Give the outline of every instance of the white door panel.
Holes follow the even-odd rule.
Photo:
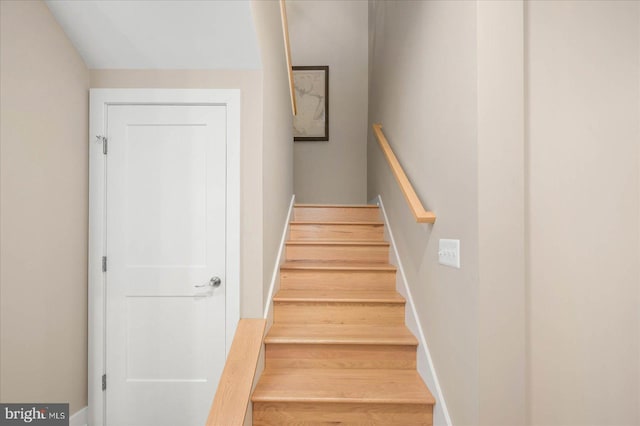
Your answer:
[[[108,379],[106,398],[107,425],[120,426],[203,425],[225,360],[225,261],[226,115],[225,106],[145,105],[109,105],[107,116],[108,151],[106,173],[106,248],[108,259],[106,283],[106,368]],[[216,288],[207,284],[214,275],[220,277],[223,284]]]

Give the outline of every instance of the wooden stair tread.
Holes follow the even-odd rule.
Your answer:
[[[312,324],[299,325],[291,324],[274,324],[265,338],[265,343],[270,344],[338,344],[361,345],[409,345],[416,346],[418,342],[414,335],[404,325],[392,326],[380,326],[337,324],[324,324],[320,325]]]
[[[361,222],[352,217],[346,218],[342,220],[337,218],[326,219],[326,221],[318,220],[311,217],[303,220],[295,220],[290,223],[290,228],[289,241],[384,241],[384,222]]]
[[[394,290],[326,290],[306,289],[302,290],[296,289],[281,289],[273,298],[273,302],[340,302],[363,303],[396,303],[401,304],[405,303],[405,299],[398,293]]]
[[[335,241],[327,240],[290,240],[286,242],[286,245],[291,246],[295,245],[302,246],[316,245],[329,246],[389,246],[389,243],[385,241],[367,240],[363,240],[359,241],[355,240],[333,240]]]
[[[362,221],[316,221],[318,220],[312,221],[303,221],[295,220],[290,222],[291,225],[351,225],[374,226],[384,226],[384,222]]]
[[[336,208],[336,209],[343,208],[368,208],[379,209],[378,205],[362,204],[301,204],[295,203],[294,206],[296,208]]]
[[[358,262],[325,261],[298,260],[300,261],[285,261],[280,267],[281,270],[333,270],[366,271],[396,271],[396,267],[390,264],[380,263]]]
[[[418,374],[416,370],[382,369],[324,369],[268,368],[263,371],[261,379],[256,387],[252,398],[253,402],[278,402],[371,403],[394,404],[434,404],[435,400]]]

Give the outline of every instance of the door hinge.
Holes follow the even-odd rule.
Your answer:
[[[107,382],[106,374],[103,374],[102,377],[102,391],[104,391],[106,390]]]
[[[96,137],[98,142],[103,144],[103,154],[106,155],[108,151],[108,141],[106,137],[104,136],[97,135]]]
[[[102,272],[106,272],[107,270],[107,258],[108,257],[104,256],[102,258]]]

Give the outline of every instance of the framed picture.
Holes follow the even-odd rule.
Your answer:
[[[293,129],[294,141],[329,141],[329,66],[292,66],[297,108],[297,113],[293,120]]]

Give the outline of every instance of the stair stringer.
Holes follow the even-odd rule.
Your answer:
[[[280,279],[280,267],[284,258],[285,243],[289,237],[290,229],[290,223],[293,217],[293,210],[295,202],[295,193],[291,198],[287,215],[284,222],[282,234],[278,251],[274,264],[274,268],[267,297],[265,302],[263,318],[267,320],[265,330],[265,334],[271,327],[273,323],[273,295],[278,291]],[[265,367],[265,345],[263,340],[259,356],[251,392],[252,395]],[[252,426],[253,422],[253,404],[249,403],[247,409],[244,426]]]
[[[452,423],[445,400],[428,347],[426,340],[418,315],[393,235],[392,228],[385,210],[381,195],[379,195],[373,200],[380,208],[383,218],[385,240],[390,243],[389,258],[389,263],[397,267],[396,282],[396,290],[406,299],[407,309],[405,309],[405,323],[407,327],[417,337],[419,342],[417,350],[417,370],[429,389],[435,390],[435,396],[438,403],[434,405],[433,418],[433,426],[452,426]]]
[[[267,330],[270,328],[273,322],[273,297],[279,288],[280,276],[280,267],[283,262],[286,244],[290,233],[290,224],[293,218],[293,212],[295,201],[295,194],[293,194],[291,198],[287,215],[284,225],[277,256],[275,262],[269,289],[269,291],[265,300],[264,314],[263,318],[267,320]]]

